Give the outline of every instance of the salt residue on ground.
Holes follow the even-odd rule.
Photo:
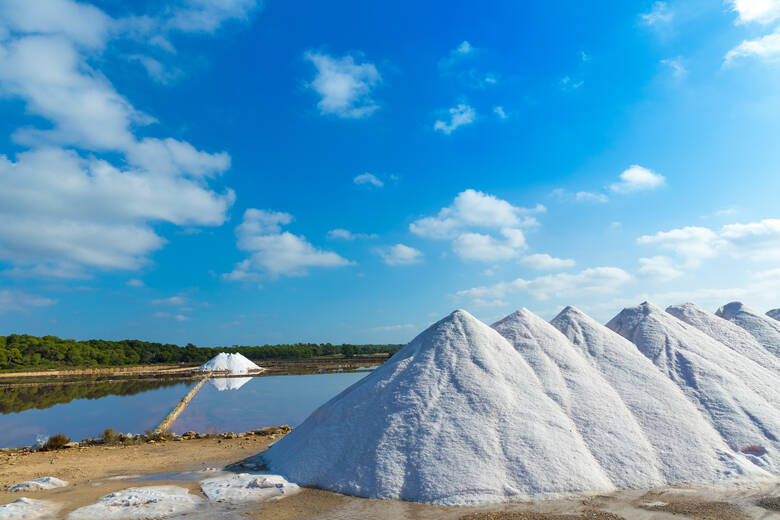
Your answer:
[[[566,337],[552,325],[526,309],[522,309],[492,325],[496,330],[509,340],[533,369],[544,387],[545,391],[575,423],[580,434],[599,463],[616,487],[621,489],[657,487],[665,483],[660,463],[651,444],[637,420],[618,394],[598,371]]]
[[[756,338],[757,341],[774,355],[780,357],[780,322],[765,315],[763,315],[744,305],[740,302],[732,302],[720,308],[716,311],[716,315],[733,322],[744,329]]]
[[[0,520],[34,520],[46,518],[52,518],[59,508],[51,502],[44,500],[39,500],[22,497],[13,502],[4,505],[0,505]]]
[[[661,471],[668,483],[697,482],[710,482],[738,477],[747,478],[769,476],[765,472],[731,449],[713,427],[687,398],[680,388],[667,377],[628,340],[573,307],[567,307],[550,322],[567,337],[589,360],[617,392],[639,423],[647,439],[654,448],[656,457],[661,464]]]
[[[227,372],[234,374],[244,374],[265,370],[239,353],[226,353],[222,352],[201,366],[199,370],[204,371]]]
[[[130,488],[112,493],[103,497],[95,504],[77,509],[67,516],[67,520],[92,520],[96,519],[111,520],[128,520],[160,518],[192,512],[205,503],[203,499],[190,493],[187,489],[176,486],[153,486]]]
[[[706,311],[693,303],[669,306],[665,311],[686,323],[698,329],[729,348],[750,359],[762,367],[780,375],[780,358],[772,354],[759,343],[754,336],[734,323]],[[780,391],[774,388],[774,394],[780,398]],[[732,368],[730,364],[727,368]]]
[[[745,453],[752,462],[776,474],[780,468],[780,446],[773,432],[780,432],[780,409],[777,405],[779,397],[780,378],[693,327],[658,308],[646,302],[638,306],[625,309],[609,322],[607,326],[635,344],[638,349],[675,383],[710,421],[732,449]]]
[[[220,476],[207,479],[201,482],[201,490],[210,502],[219,502],[238,503],[276,499],[296,493],[300,490],[299,486],[289,482],[279,475],[241,473],[227,476]]]
[[[549,396],[534,372],[503,336],[465,311],[457,311],[427,329],[379,368],[316,410],[301,424],[262,455],[271,470],[296,483],[358,496],[454,505],[503,501],[552,494],[569,494],[584,491],[609,491],[615,488],[578,432],[576,425]]]
[[[28,481],[22,482],[9,487],[9,492],[37,491],[48,490],[67,486],[69,482],[53,477],[47,476]]]

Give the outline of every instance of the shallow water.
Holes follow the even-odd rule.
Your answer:
[[[118,432],[140,433],[155,428],[197,382],[192,380],[180,381],[125,382],[98,384],[44,385],[0,390],[0,447],[15,447],[35,444],[36,440],[57,433],[63,433],[76,441],[89,437],[99,437],[106,428],[113,428]],[[177,433],[191,430],[203,433],[221,431],[242,432],[270,425],[298,425],[316,408],[367,374],[365,373],[332,373],[326,374],[254,377],[248,378],[222,378],[205,384],[171,428]]]

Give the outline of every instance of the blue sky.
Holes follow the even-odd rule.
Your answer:
[[[8,0],[0,8],[0,333],[54,334],[65,337],[135,338],[212,345],[294,342],[405,342],[429,324],[459,306],[490,322],[523,305],[549,319],[570,303],[605,321],[624,307],[648,299],[660,306],[692,300],[711,310],[737,298],[763,311],[780,306],[780,222],[776,203],[780,189],[780,0],[612,2],[593,7],[577,2],[489,2],[257,2],[253,0],[183,0],[175,2]]]

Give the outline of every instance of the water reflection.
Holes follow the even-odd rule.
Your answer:
[[[220,392],[230,390],[237,390],[253,379],[250,377],[225,377],[223,378],[213,378],[209,379],[210,385]]]

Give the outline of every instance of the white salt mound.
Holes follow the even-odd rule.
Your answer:
[[[206,502],[201,498],[192,494],[186,489],[175,486],[152,486],[125,489],[102,497],[98,503],[80,508],[72,512],[67,516],[67,520],[92,520],[96,519],[111,520],[132,520],[164,518],[192,512]]]
[[[277,499],[297,493],[300,489],[297,485],[289,482],[279,475],[259,474],[248,474],[244,473],[227,476],[223,476],[207,479],[201,482],[201,489],[210,502],[219,502],[240,503],[252,501],[260,501]]]
[[[235,377],[227,378],[221,377],[223,378],[211,378],[207,381],[218,391],[222,391],[237,390],[253,379],[250,377]]]
[[[638,306],[625,309],[609,322],[607,326],[635,344],[638,349],[675,383],[710,421],[732,449],[745,453],[752,462],[774,473],[780,473],[780,446],[775,435],[780,429],[780,396],[777,391],[780,386],[780,378],[759,365],[657,307],[646,302]]]
[[[53,477],[47,476],[9,486],[9,492],[32,491],[37,491],[48,490],[67,486],[69,482]]]
[[[22,497],[13,502],[4,505],[0,505],[0,520],[34,520],[46,518],[52,518],[59,508],[54,503],[44,500],[38,500]]]
[[[780,374],[780,358],[772,354],[767,350],[748,332],[734,323],[706,311],[693,303],[687,303],[680,305],[670,306],[665,310],[670,314],[696,328],[733,350],[743,355],[776,374]],[[775,394],[780,394],[776,389]],[[736,375],[742,375],[739,371]]]
[[[675,384],[666,376],[630,342],[573,307],[568,307],[550,322],[571,341],[618,393],[637,421],[654,451],[654,455],[660,464],[660,471],[669,484],[685,482],[709,482],[739,477],[766,477],[766,473],[729,448],[719,434]]]
[[[265,370],[239,353],[226,353],[222,352],[201,366],[199,370],[204,371],[227,372],[234,374],[245,374]]]
[[[567,494],[585,491],[608,491],[615,488],[577,430],[576,425],[549,396],[533,371],[506,339],[465,311],[457,311],[427,329],[382,366],[316,410],[307,420],[261,455],[271,470],[298,484],[364,497],[408,500],[449,505],[494,502],[552,494]]]
[[[716,315],[732,322],[741,327],[754,336],[763,347],[776,356],[780,357],[780,322],[757,312],[739,302],[732,302],[720,308],[716,311]]]
[[[594,456],[616,487],[621,489],[658,487],[665,483],[659,462],[653,448],[636,419],[618,394],[598,371],[566,337],[552,325],[526,309],[521,309],[493,325],[496,330],[509,340],[534,371],[544,387],[545,393],[555,401],[572,420]]]
[[[780,321],[780,308],[776,309],[773,309],[767,312],[766,315],[776,320]]]

